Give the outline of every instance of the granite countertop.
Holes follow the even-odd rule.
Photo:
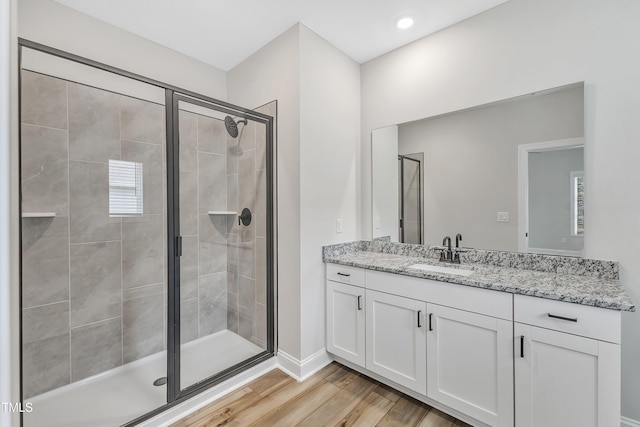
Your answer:
[[[325,262],[357,267],[372,270],[428,279],[493,290],[538,297],[622,311],[635,311],[635,305],[627,295],[617,279],[594,277],[582,275],[504,267],[479,263],[448,264],[429,258],[377,252],[356,250],[351,252],[329,255],[324,257]],[[418,263],[453,268],[460,268],[474,271],[470,276],[464,276],[413,269],[407,267]]]

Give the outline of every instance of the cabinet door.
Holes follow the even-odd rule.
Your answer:
[[[366,333],[367,338],[366,365],[367,369],[426,396],[426,332],[425,319],[426,303],[411,299],[374,291],[367,290]]]
[[[515,323],[515,378],[516,426],[521,427],[565,427],[569,426],[590,427],[604,427],[620,425],[620,346],[587,338],[517,323]]]
[[[360,366],[365,367],[365,312],[364,289],[359,287],[339,283],[327,280],[326,284],[327,298],[327,351]]]
[[[428,385],[427,396],[487,424],[493,426],[506,427],[513,426],[513,367],[512,322],[487,316],[433,304],[427,304],[427,373]]]

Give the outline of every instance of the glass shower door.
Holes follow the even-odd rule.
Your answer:
[[[178,125],[177,143],[178,163],[179,220],[176,225],[179,245],[179,283],[176,290],[180,302],[179,331],[180,338],[179,359],[180,390],[188,389],[215,376],[222,376],[267,351],[267,320],[266,179],[266,124],[240,112],[225,109],[178,95],[177,107],[174,111]]]

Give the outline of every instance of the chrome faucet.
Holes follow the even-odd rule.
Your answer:
[[[441,251],[440,257],[440,261],[443,262],[455,263],[460,264],[459,246],[459,242],[462,241],[462,235],[458,233],[455,239],[456,247],[455,254],[452,248],[452,241],[450,236],[444,237],[442,245],[445,247]]]
[[[445,236],[447,237],[444,237],[442,245],[446,247],[446,251],[443,249],[441,253],[440,260],[441,261],[448,262],[452,262],[453,256],[453,254],[451,246],[451,240],[450,236]]]
[[[453,261],[451,262],[460,263],[460,259],[459,242],[463,241],[462,240],[462,235],[459,233],[458,233],[455,238],[455,242],[456,248],[455,254],[453,256]]]

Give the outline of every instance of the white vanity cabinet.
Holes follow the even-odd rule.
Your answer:
[[[327,351],[359,366],[365,367],[365,290],[362,286],[364,281],[364,272],[359,269],[327,265],[327,277],[334,280],[326,280],[327,328]],[[352,283],[347,284],[342,282]]]
[[[516,427],[564,427],[568,426],[601,427],[620,425],[620,312],[586,306],[515,295],[514,302],[514,331]]]
[[[606,427],[620,425],[620,363],[621,311],[489,290],[419,278],[327,264],[327,350],[352,367],[396,387],[410,395],[476,426],[514,427]]]
[[[366,295],[367,304],[366,309],[366,368],[371,371],[425,396],[427,379],[426,370],[426,330],[425,321],[426,303],[412,299],[375,291],[367,290]]]
[[[507,320],[433,304],[427,304],[427,396],[450,407],[492,426],[513,426],[513,371],[512,322]]]

